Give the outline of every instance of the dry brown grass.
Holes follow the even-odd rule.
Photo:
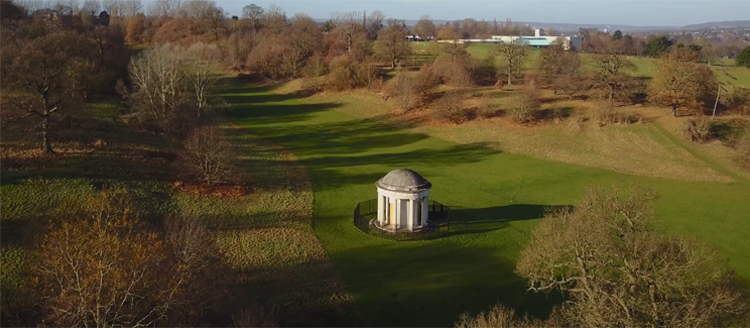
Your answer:
[[[303,100],[312,103],[333,102],[341,104],[338,110],[357,117],[389,116],[390,123],[395,124],[402,120],[429,122],[408,128],[414,131],[461,144],[484,143],[496,149],[543,159],[599,168],[641,176],[693,181],[732,182],[733,178],[687,150],[684,144],[675,141],[650,122],[655,121],[657,125],[667,118],[668,111],[639,105],[616,108],[624,115],[639,117],[633,124],[612,124],[601,127],[594,119],[598,113],[600,106],[594,102],[582,100],[570,100],[567,96],[554,95],[548,91],[542,91],[542,111],[551,114],[540,122],[523,126],[506,117],[480,118],[460,124],[448,124],[430,121],[425,110],[415,113],[401,114],[369,92],[364,90],[340,94],[317,95]],[[475,106],[477,96],[487,96],[493,99],[498,109],[506,108],[511,92],[495,90],[490,87],[465,90],[465,106]],[[451,88],[441,87],[437,91],[456,90]],[[678,137],[682,131],[668,131]],[[728,161],[717,160],[723,167]]]
[[[240,164],[251,182],[252,190],[248,196],[229,198],[202,198],[200,202],[194,202],[193,195],[180,196],[181,207],[187,211],[191,211],[189,204],[194,204],[192,211],[202,214],[204,218],[214,218],[217,228],[215,235],[217,244],[225,264],[237,272],[236,284],[252,290],[257,302],[261,302],[265,308],[274,310],[281,324],[303,320],[322,311],[330,311],[335,308],[353,312],[353,299],[345,290],[341,277],[317,238],[311,226],[313,210],[313,189],[306,172],[293,154],[274,144],[266,142],[248,134],[238,126],[232,125],[229,132],[244,148],[240,152],[247,155]]]

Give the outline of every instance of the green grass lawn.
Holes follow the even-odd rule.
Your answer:
[[[740,177],[732,183],[692,182],[632,176],[589,167],[541,160],[492,149],[483,144],[458,144],[385,125],[375,117],[360,118],[337,111],[343,106],[337,102],[302,102],[293,94],[285,95],[271,94],[268,88],[256,88],[238,84],[226,89],[226,99],[233,107],[228,118],[250,133],[284,147],[295,155],[306,168],[314,189],[313,229],[342,275],[348,292],[352,295],[372,326],[450,326],[461,312],[469,311],[475,314],[498,302],[536,316],[545,316],[558,297],[526,293],[523,281],[514,274],[515,261],[545,207],[575,204],[585,187],[629,183],[654,189],[661,195],[656,207],[666,233],[701,237],[719,248],[743,277],[750,278],[750,242],[747,238],[750,228],[747,218],[750,211],[750,182]],[[353,209],[358,202],[376,197],[375,181],[391,170],[404,167],[414,169],[433,183],[431,198],[452,207],[452,228],[461,233],[432,241],[396,242],[378,239],[361,233],[352,224]]]
[[[743,86],[750,89],[750,69],[742,67],[736,67],[733,60],[727,60],[721,59],[716,61],[716,65],[711,67],[719,80],[729,85],[734,85]],[[652,77],[656,74],[656,66],[658,59],[653,58],[629,56],[628,58],[636,65],[635,76]],[[495,45],[491,44],[470,44],[467,48],[468,53],[476,58],[484,58],[488,56]],[[525,65],[526,70],[534,67],[534,63],[538,60],[541,49],[531,49],[530,55]],[[426,48],[428,43],[420,43],[417,49]],[[581,53],[585,58],[592,54]],[[499,64],[502,59],[498,59]]]

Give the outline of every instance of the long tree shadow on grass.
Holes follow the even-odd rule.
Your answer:
[[[314,259],[298,263],[280,263],[270,266],[259,265],[247,269],[233,270],[237,278],[230,291],[232,303],[228,310],[230,314],[221,317],[229,317],[243,308],[259,305],[275,317],[281,327],[342,327],[367,326],[366,320],[351,298],[344,297],[345,292],[338,275],[331,262]],[[228,322],[218,324],[232,324]]]
[[[414,165],[416,163],[430,165],[456,165],[480,161],[490,155],[499,153],[484,144],[450,145],[430,143],[428,134],[405,132],[399,129],[413,126],[419,122],[406,122],[407,126],[395,127],[387,123],[389,118],[383,116],[360,119],[341,120],[340,116],[330,117],[320,112],[340,106],[338,103],[290,105],[286,104],[248,105],[235,105],[229,115],[237,119],[239,129],[234,129],[232,135],[239,141],[247,133],[257,136],[279,145],[301,158],[300,164],[304,165],[316,183],[316,191],[325,188],[336,188],[344,185],[373,183],[388,171],[374,173],[371,169],[358,170],[357,173],[345,173],[346,169],[359,166],[379,165],[391,168]],[[255,152],[258,156],[241,164],[263,167],[285,164],[272,159],[256,159],[264,155],[246,147],[239,150],[246,153]],[[425,142],[424,146],[414,147],[419,142]],[[250,95],[255,89],[249,88]],[[237,142],[242,148],[243,142]],[[234,98],[233,102],[242,101]]]
[[[513,273],[516,265],[512,261],[497,257],[497,247],[452,242],[448,239],[429,242],[382,243],[377,245],[353,249],[333,255],[335,263],[347,263],[339,266],[350,290],[355,291],[357,305],[367,316],[373,326],[434,327],[451,327],[463,311],[475,315],[498,303],[514,309],[521,314],[527,313],[533,317],[547,318],[552,308],[562,300],[559,295],[527,293],[525,281]]]
[[[510,205],[476,209],[470,209],[452,206],[450,212],[450,224],[449,235],[454,235],[480,233],[488,232],[508,227],[510,222],[540,219],[544,217],[546,213],[573,208],[568,205],[548,205],[526,204],[512,204]]]

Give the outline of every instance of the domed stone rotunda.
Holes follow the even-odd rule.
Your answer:
[[[428,228],[429,219],[428,214],[429,192],[432,184],[425,179],[419,174],[409,169],[395,169],[376,182],[378,194],[378,206],[376,227],[387,232],[410,231],[422,230]]]

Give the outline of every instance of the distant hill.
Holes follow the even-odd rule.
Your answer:
[[[662,31],[676,30],[680,28],[676,26],[638,26],[628,25],[606,24],[587,24],[565,23],[532,22],[519,22],[519,24],[527,24],[534,28],[553,28],[560,31],[568,31],[577,32],[579,28],[595,28],[601,31],[606,30],[610,31],[620,30],[624,32]]]
[[[513,21],[513,24],[527,25],[533,28],[553,28],[562,32],[573,33],[577,32],[580,28],[595,28],[601,31],[606,30],[611,31],[620,30],[624,32],[664,32],[686,30],[697,30],[718,27],[729,27],[733,28],[740,27],[750,27],[750,20],[742,20],[740,21],[732,21],[710,22],[680,26],[645,26],[606,24],[588,24],[566,23],[530,22]],[[450,20],[434,19],[433,22],[439,26],[452,21]],[[404,21],[407,26],[414,26],[418,20],[408,19]],[[315,19],[321,24],[328,19]],[[505,24],[503,20],[500,24]]]
[[[681,28],[677,26],[643,26],[621,25],[593,24],[561,23],[537,22],[529,22],[513,21],[513,24],[523,25],[527,25],[533,28],[553,28],[559,31],[566,32],[577,32],[581,28],[595,28],[599,30],[603,30],[614,31],[619,29],[624,32],[660,31],[667,31],[678,30]],[[449,21],[445,20],[434,20],[435,25],[441,25]],[[417,20],[406,20],[405,23],[409,26],[416,24]],[[503,20],[500,24],[505,24]]]
[[[742,20],[740,21],[727,21],[713,22],[709,22],[698,24],[687,25],[682,27],[681,29],[690,30],[703,29],[707,28],[722,27],[729,27],[733,28],[740,27],[750,27],[750,20]]]

